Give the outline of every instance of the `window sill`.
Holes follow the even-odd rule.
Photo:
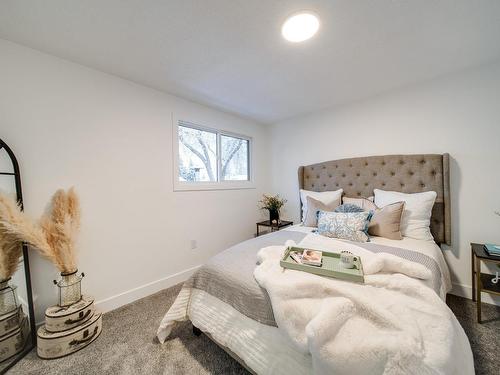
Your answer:
[[[174,183],[174,192],[185,191],[200,191],[223,190],[234,190],[255,189],[256,187],[254,182],[250,181],[236,181],[234,182],[208,183],[202,183],[204,182],[196,183],[186,183],[180,182]]]

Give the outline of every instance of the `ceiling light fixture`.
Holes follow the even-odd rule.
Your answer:
[[[301,42],[311,38],[311,37],[315,35],[319,28],[320,24],[319,20],[317,16],[311,12],[306,11],[302,11],[291,16],[285,21],[282,27],[282,34],[285,39],[291,42]]]

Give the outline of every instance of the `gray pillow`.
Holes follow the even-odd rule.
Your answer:
[[[326,204],[318,200],[311,197],[312,196],[306,196],[307,204],[307,209],[305,212],[303,225],[310,227],[317,227],[317,220],[319,211],[327,211],[331,212],[338,207],[339,203],[337,200],[329,204]]]
[[[361,212],[365,211],[360,207],[354,204],[348,204],[350,203],[346,204],[343,204],[335,208],[334,212],[338,212],[349,213],[349,212],[354,213]]]

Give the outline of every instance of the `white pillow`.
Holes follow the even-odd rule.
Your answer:
[[[375,204],[379,207],[383,207],[390,204],[403,201],[405,202],[405,207],[402,216],[400,229],[402,236],[420,240],[434,241],[433,237],[430,231],[430,220],[433,206],[437,196],[436,192],[432,191],[410,194],[392,191],[387,191],[374,189],[375,199]]]
[[[326,205],[330,206],[335,202],[337,202],[336,206],[339,206],[341,204],[341,200],[343,189],[341,189],[334,191],[317,192],[300,189],[300,197],[302,204],[302,223],[305,219],[305,214],[307,211],[307,195],[321,202]]]

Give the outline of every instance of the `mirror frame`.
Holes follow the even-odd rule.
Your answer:
[[[25,275],[29,313],[30,325],[31,344],[28,344],[23,351],[17,354],[7,366],[0,371],[1,375],[5,373],[36,346],[36,327],[31,283],[29,257],[27,244],[23,243],[23,259]],[[0,138],[0,149],[5,149],[12,162],[14,171],[13,173],[3,172],[0,171],[0,175],[10,175],[14,177],[15,181],[16,192],[17,200],[22,210],[24,210],[22,193],[22,189],[20,171],[18,161],[10,147]]]

